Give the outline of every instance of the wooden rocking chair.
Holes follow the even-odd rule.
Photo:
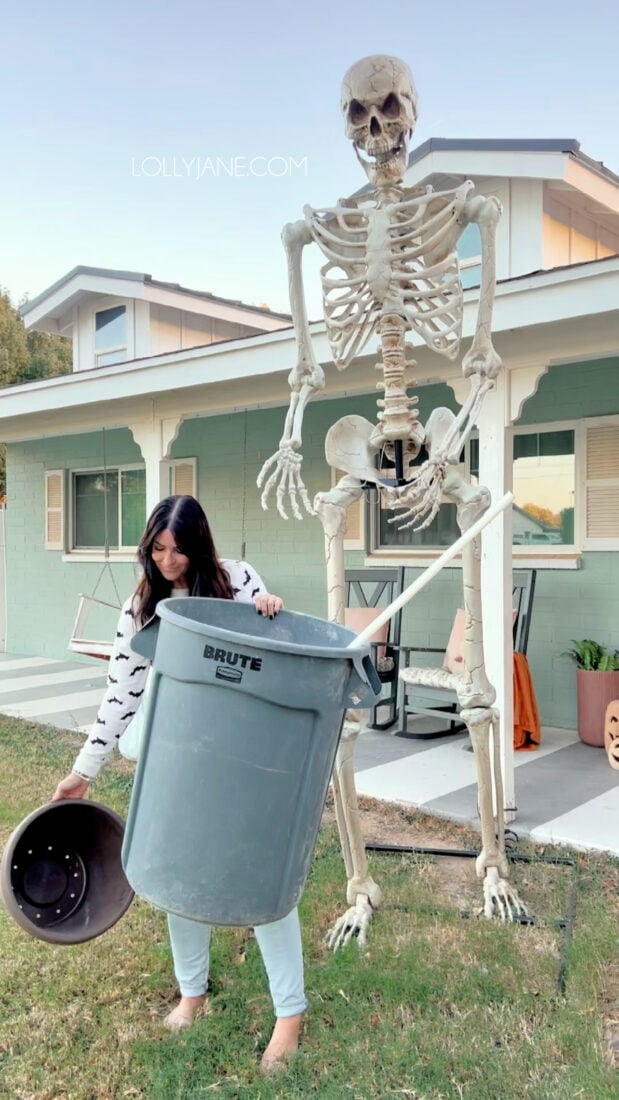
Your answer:
[[[456,692],[450,689],[425,686],[400,678],[398,708],[403,722],[396,736],[415,739],[431,739],[461,732],[466,728],[459,715],[459,706]],[[513,570],[512,594],[514,614],[513,633],[513,650],[526,654],[529,634],[536,575],[536,570]],[[463,639],[464,614],[461,610],[456,616],[449,644],[447,650],[427,647],[401,646],[402,664],[405,671],[410,664],[411,654],[415,654],[415,663],[419,661],[418,654],[443,654],[443,667],[457,673],[457,666],[452,666],[452,661],[458,662],[458,644],[453,645],[460,625]],[[448,726],[435,730],[412,732],[407,729],[407,716],[423,716],[449,722]]]
[[[358,633],[369,625],[403,590],[404,567],[390,568],[373,568],[345,571],[345,625]],[[401,611],[398,611],[389,622],[371,639],[372,657],[381,682],[385,685],[385,690],[371,711],[368,729],[386,730],[395,723],[398,717],[397,706],[401,619]],[[379,710],[387,707],[387,718],[378,718]]]

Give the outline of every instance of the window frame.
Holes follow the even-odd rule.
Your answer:
[[[82,474],[107,474],[114,473],[118,475],[118,482],[120,487],[122,473],[134,470],[143,470],[146,476],[146,467],[144,463],[126,463],[117,465],[110,465],[105,468],[99,465],[91,467],[73,467],[68,470],[68,551],[65,559],[76,560],[80,557],[84,560],[106,560],[105,547],[75,547],[76,509],[75,476]],[[109,557],[118,560],[130,560],[134,562],[138,544],[128,545],[120,543],[117,547],[109,547]],[[119,490],[118,499],[118,528],[119,534],[122,538],[122,494]]]
[[[580,465],[582,461],[582,439],[579,431],[580,421],[571,420],[567,421],[556,421],[519,426],[514,425],[512,429],[513,439],[519,435],[542,434],[546,432],[573,431],[574,435],[574,543],[526,544],[512,544],[514,560],[520,564],[522,559],[534,559],[571,558],[580,554],[582,547],[582,530],[578,504],[579,490],[578,486]]]
[[[551,421],[512,427],[513,436],[567,430],[574,432],[574,544],[512,544],[513,562],[519,567],[526,565],[544,568],[573,568],[579,566],[581,553],[586,550],[601,549],[619,549],[619,539],[614,546],[609,544],[614,540],[586,540],[585,533],[586,488],[584,483],[587,427],[607,422],[616,422],[619,430],[619,415],[575,420]],[[378,542],[380,528],[378,499],[368,507],[366,563],[369,567],[382,559],[386,564],[406,564],[413,567],[427,567],[447,548],[430,546],[406,549],[401,546],[380,546]],[[464,476],[470,478],[470,448],[467,443],[464,459]],[[461,558],[456,557],[445,568],[461,568]],[[605,546],[598,545],[603,541]]]
[[[477,282],[472,282],[463,286],[464,293],[468,290],[480,290],[481,283],[482,263],[482,258],[481,254],[464,260],[459,259],[459,266],[461,275],[467,272],[475,269],[479,269],[479,277]]]
[[[117,352],[124,352],[125,356],[115,361],[119,363],[127,361],[133,358],[133,302],[120,298],[114,298],[99,304],[92,309],[92,336],[93,358],[95,367],[115,366],[117,363],[101,363],[99,358]],[[103,349],[97,350],[96,343],[97,332],[96,325],[97,314],[120,307],[123,307],[125,311],[126,330],[124,344],[111,345]]]
[[[475,282],[467,283],[465,279],[463,283],[463,291],[471,290],[475,290],[479,291],[481,284],[482,258],[481,233],[478,226],[475,225],[479,241],[479,251],[469,256],[462,257],[460,251],[462,238],[469,228],[476,223],[469,222],[463,231],[456,246],[459,268],[461,274],[477,268],[479,271],[479,279]]]

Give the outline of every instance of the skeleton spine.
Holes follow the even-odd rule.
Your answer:
[[[377,384],[377,388],[384,390],[384,398],[376,401],[380,411],[377,418],[381,421],[381,432],[386,440],[406,440],[415,436],[418,425],[418,419],[415,407],[418,402],[418,397],[408,397],[407,384],[414,384],[410,370],[415,364],[414,360],[406,360],[406,349],[405,345],[406,323],[402,317],[396,314],[389,314],[382,317],[379,326],[381,341],[382,361],[376,364],[376,369],[380,371],[383,377]]]

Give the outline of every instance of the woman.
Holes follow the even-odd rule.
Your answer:
[[[247,562],[219,560],[206,516],[198,501],[190,496],[171,496],[161,501],[152,512],[138,548],[138,559],[144,573],[134,594],[123,604],[110,661],[106,692],[94,724],[70,774],[60,781],[52,799],[82,798],[142,702],[148,671],[144,658],[134,653],[129,644],[134,633],[154,616],[158,602],[168,597],[197,596],[253,602],[258,614],[274,617],[282,608],[282,599],[267,593],[262,580]],[[303,961],[297,908],[281,920],[254,929],[268,977],[276,1018],[275,1028],[260,1065],[264,1073],[276,1067],[297,1049],[301,1019],[307,1006],[303,986]],[[190,1026],[206,996],[211,926],[168,914],[168,926],[176,976],[182,999],[163,1022],[173,1032]]]

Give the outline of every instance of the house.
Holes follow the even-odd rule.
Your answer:
[[[264,460],[276,451],[289,398],[287,376],[296,358],[289,318],[130,273],[77,268],[22,310],[27,327],[72,335],[75,352],[73,373],[0,391],[0,438],[7,442],[7,647],[10,652],[63,656],[80,594],[99,586],[105,598],[130,592],[135,579],[134,548],[147,511],[170,490],[195,491],[210,516],[222,556],[246,556],[291,608],[322,615],[326,611],[322,528],[316,519],[284,521],[273,508],[262,512],[255,480]],[[503,624],[512,621],[506,570],[511,565],[536,567],[538,578],[528,654],[543,724],[575,728],[575,688],[572,664],[561,655],[572,637],[589,637],[619,647],[619,177],[583,153],[575,140],[430,140],[412,152],[405,184],[450,188],[470,177],[479,193],[498,196],[505,210],[498,227],[494,342],[505,363],[495,390],[487,399],[464,459],[468,470],[498,497],[513,485],[516,507],[483,536],[489,671],[504,707],[511,702],[511,671],[503,645]],[[310,325],[314,350],[327,375],[327,387],[306,410],[303,476],[310,495],[330,485],[323,444],[328,427],[347,412],[376,418],[375,342],[343,373],[333,369],[323,321]],[[375,500],[368,498],[350,519],[347,545],[349,565],[404,563],[408,581],[456,537],[454,506],[446,505],[428,528],[417,533],[390,526]],[[444,645],[461,595],[457,561],[406,609],[402,640],[415,645]],[[439,404],[457,409],[467,390],[458,364],[438,357],[420,343],[414,349],[421,422]],[[460,240],[460,258],[465,290],[464,346],[475,330],[480,262],[479,231],[471,225]]]

